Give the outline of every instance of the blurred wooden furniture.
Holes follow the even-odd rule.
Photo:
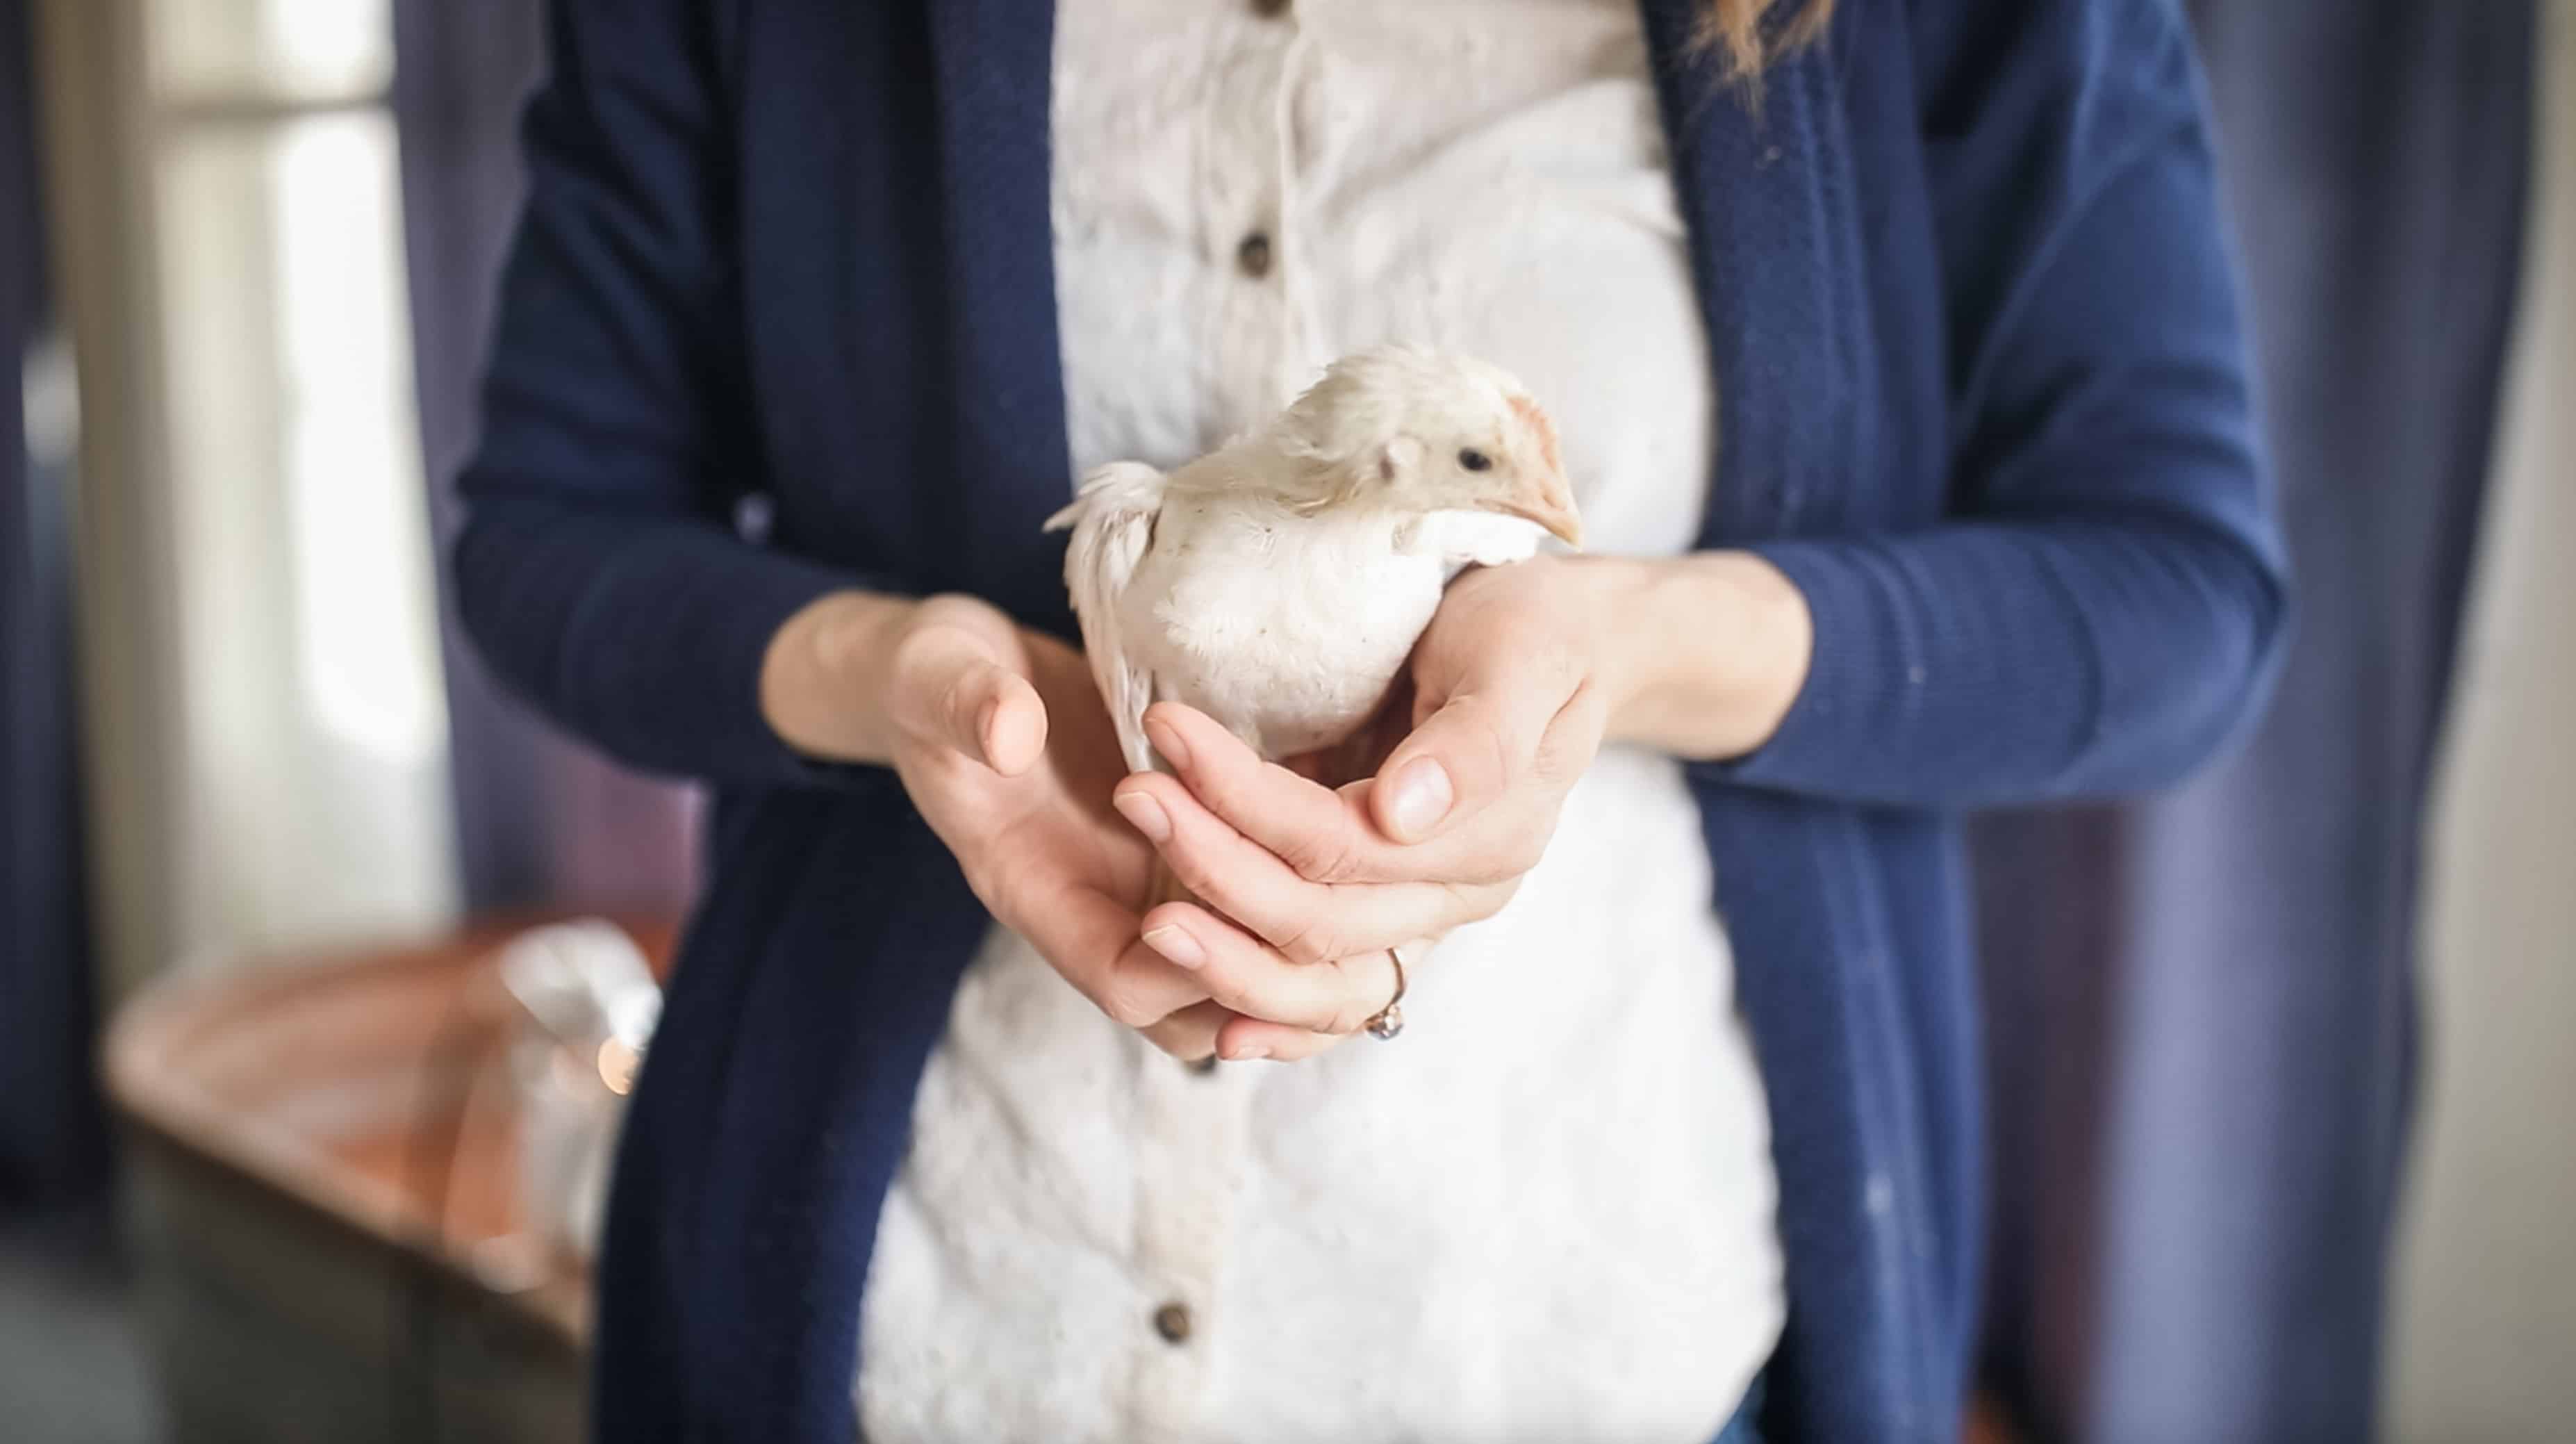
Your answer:
[[[537,1242],[516,1217],[516,1137],[506,1056],[515,1010],[492,971],[499,943],[545,917],[503,918],[434,944],[243,964],[166,980],[149,988],[118,1015],[105,1044],[105,1075],[128,1134],[128,1226],[175,1437],[190,1440],[567,1444],[581,1438],[589,1291],[585,1269]],[[666,918],[618,918],[659,968],[666,967],[674,929]]]

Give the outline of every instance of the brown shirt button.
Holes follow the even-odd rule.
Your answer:
[[[1254,231],[1245,236],[1239,244],[1237,252],[1238,264],[1245,274],[1256,279],[1266,276],[1271,269],[1273,258],[1272,242],[1266,232]]]
[[[1168,1343],[1178,1345],[1186,1341],[1190,1334],[1192,1320],[1190,1310],[1183,1304],[1173,1301],[1158,1308],[1153,1315],[1153,1324],[1158,1335]]]
[[[1213,1074],[1217,1070],[1220,1060],[1214,1053],[1205,1057],[1191,1061],[1188,1065],[1191,1071],[1202,1076]]]
[[[1291,0],[1250,0],[1251,8],[1255,15],[1268,19],[1280,18],[1288,12],[1291,6]]]

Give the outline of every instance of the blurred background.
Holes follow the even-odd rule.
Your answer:
[[[0,0],[0,1434],[17,1441],[575,1439],[597,1179],[693,870],[692,794],[621,773],[508,703],[458,643],[437,576],[497,267],[517,202],[516,109],[543,66],[540,0]],[[2305,612],[2275,710],[2231,758],[2171,798],[1981,819],[1977,844],[1990,1004],[1996,1216],[1983,1393],[2007,1433],[2032,1440],[2563,1440],[2576,1424],[2576,631],[2576,0],[2209,0],[2191,6],[2208,70]]]

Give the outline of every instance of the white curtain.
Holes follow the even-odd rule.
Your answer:
[[[2546,1441],[2566,1439],[2576,1416],[2576,1154],[2568,1113],[2576,1094],[2576,0],[2547,6],[2532,227],[2505,414],[2435,808],[2422,935],[2425,1035],[2417,1142],[2401,1226],[2383,1433],[2395,1441]]]

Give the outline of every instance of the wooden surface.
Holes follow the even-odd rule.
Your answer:
[[[255,959],[157,983],[118,1014],[105,1046],[109,1093],[126,1122],[172,1156],[262,1185],[281,1209],[301,1211],[413,1256],[463,1285],[492,1293],[576,1347],[588,1334],[588,1284],[579,1264],[557,1257],[522,1226],[517,1209],[517,1131],[505,1067],[515,1009],[493,973],[499,945],[546,916],[499,919],[438,943],[291,959]],[[666,968],[675,930],[666,918],[620,918],[658,969]]]

